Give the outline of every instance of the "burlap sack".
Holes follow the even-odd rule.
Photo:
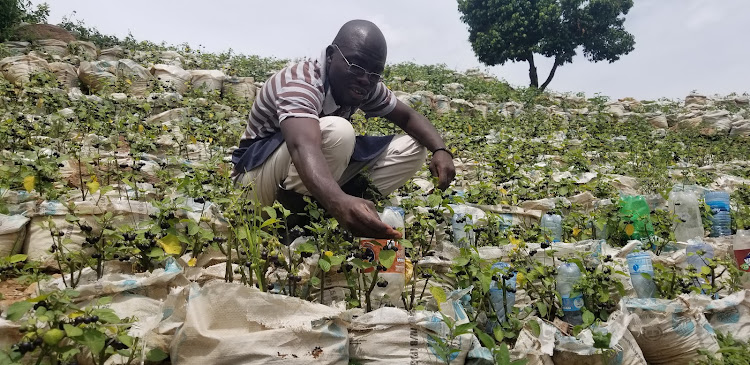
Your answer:
[[[139,96],[143,96],[149,93],[149,82],[152,78],[152,76],[147,69],[132,60],[126,59],[120,59],[116,68],[115,75],[117,78],[125,80],[128,85],[128,93]]]
[[[22,56],[7,57],[1,60],[0,61],[0,71],[6,80],[17,85],[22,85],[29,82],[31,75],[35,73],[48,71],[50,70],[49,65],[44,59],[30,55],[20,55]]]
[[[731,334],[734,339],[746,342],[750,341],[750,290],[742,290],[722,299],[712,301],[706,308],[708,320],[715,331],[725,334]]]
[[[65,56],[69,54],[68,47],[67,49],[68,44],[63,41],[55,39],[43,39],[41,40],[37,40],[33,42],[34,47],[44,53],[51,55],[56,55],[61,57]]]
[[[94,62],[85,61],[81,63],[78,69],[78,75],[81,82],[87,86],[91,91],[98,92],[107,87],[112,87],[115,83],[117,78],[114,73],[119,62],[115,60],[116,61],[92,61]]]
[[[87,61],[96,60],[98,56],[98,48],[94,43],[85,41],[73,41],[69,43],[68,47],[71,52],[76,55]]]
[[[257,87],[254,83],[254,79],[251,77],[228,77],[224,80],[222,92],[223,95],[230,94],[250,101],[254,101],[257,93]]]
[[[349,357],[346,325],[339,319],[340,310],[287,296],[263,293],[256,289],[238,284],[215,281],[206,284],[203,288],[191,287],[187,303],[185,321],[174,337],[171,347],[171,359],[173,364],[308,364],[312,363],[331,364],[348,364]]]
[[[68,223],[65,218],[69,211],[62,203],[55,201],[44,201],[38,207],[31,219],[27,240],[25,242],[23,252],[27,254],[30,260],[46,261],[54,256],[49,250],[54,241],[48,228],[48,220],[52,221],[57,229],[65,233],[64,238],[70,238],[72,242],[65,245],[65,251],[80,251],[86,236],[77,225]],[[94,229],[99,229],[93,216],[103,214],[107,208],[107,201],[103,199],[98,203],[91,200],[76,202],[75,215]]]
[[[60,62],[49,63],[50,70],[56,75],[58,83],[65,89],[70,89],[74,87],[79,87],[80,83],[77,70],[72,64]]]
[[[591,329],[587,329],[581,332],[577,337],[565,336],[558,332],[555,349],[552,360],[557,365],[567,364],[588,365],[647,365],[646,361],[634,337],[627,328],[634,316],[617,311],[611,314],[608,322],[594,330],[611,334],[611,337],[608,350],[597,349],[593,346],[594,342]]]
[[[27,234],[28,224],[30,219],[24,216],[18,215],[6,215],[0,214],[0,257],[16,254],[21,252]]]
[[[622,301],[623,310],[636,315],[628,327],[639,345],[647,362],[653,364],[687,365],[701,358],[698,353],[699,349],[707,350],[711,353],[717,353],[719,346],[713,328],[705,318],[702,307],[690,305],[688,299],[682,296],[674,300],[628,298]]]
[[[221,91],[224,82],[226,77],[222,71],[216,70],[190,70],[192,87],[197,88],[203,88],[206,92],[215,91]]]
[[[191,73],[178,66],[161,64],[157,64],[151,67],[150,72],[167,91],[174,91],[180,94],[184,94],[188,89],[192,77]]]

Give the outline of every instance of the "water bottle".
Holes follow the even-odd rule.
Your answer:
[[[742,271],[750,273],[750,230],[738,230],[733,240],[733,249],[736,261],[738,266]]]
[[[646,200],[643,196],[633,196],[623,195],[620,200],[620,215],[624,217],[627,220],[628,224],[632,224],[633,234],[629,235],[629,239],[640,240],[642,241],[649,240],[654,233],[654,229],[650,217],[651,208]]]
[[[653,278],[654,273],[651,258],[648,252],[635,252],[627,255],[626,257],[632,284],[639,298],[653,298],[656,291],[656,287]],[[651,278],[646,278],[641,274],[647,274],[651,276]]]
[[[705,193],[705,202],[711,209],[713,215],[711,219],[712,223],[711,233],[710,236],[715,237],[731,235],[731,219],[729,211],[730,211],[730,198],[728,193],[723,191],[710,191]]]
[[[466,231],[466,222],[470,219],[466,213],[458,212],[453,214],[451,224],[453,236],[453,241],[456,246],[460,248],[469,246],[469,237]]]
[[[391,305],[398,305],[401,301],[401,295],[405,286],[405,252],[404,247],[394,240],[386,239],[376,239],[362,238],[360,244],[362,248],[369,251],[368,256],[373,258],[373,264],[377,266],[379,263],[380,252],[384,250],[392,250],[396,251],[396,255],[392,265],[379,273],[379,278],[388,283],[384,287],[376,286],[371,294],[373,299],[381,303],[387,295],[388,301]],[[385,207],[383,212],[380,215],[381,220],[395,229],[404,232],[404,218],[399,211],[399,207]],[[366,273],[372,272],[375,268],[371,268],[363,271]]]
[[[703,267],[707,265],[709,259],[713,259],[714,255],[714,248],[700,239],[690,239],[686,248],[687,258],[687,265],[691,267],[700,274]],[[699,286],[706,283],[705,279],[699,278],[695,284]]]
[[[562,242],[562,219],[560,215],[548,213],[542,216],[542,217],[540,226],[545,237],[546,242]]]
[[[564,263],[557,268],[558,273],[556,279],[557,289],[562,299],[562,306],[564,314],[563,319],[564,321],[573,325],[579,325],[583,323],[582,316],[582,309],[584,303],[582,293],[573,290],[574,286],[581,277],[581,272],[576,264],[568,263]]]
[[[677,217],[679,221],[674,225],[675,239],[679,242],[688,242],[688,240],[696,238],[702,239],[704,235],[704,231],[697,197],[692,192],[684,191],[672,191],[669,197],[669,208]]]
[[[506,318],[506,313],[511,312],[515,303],[516,273],[510,270],[510,266],[506,263],[502,262],[498,262],[492,265],[492,272],[496,272],[495,276],[499,281],[493,280],[491,283],[489,291],[491,303],[497,315],[498,322],[504,322]],[[503,282],[504,280],[505,288],[510,288],[510,291],[503,289]]]

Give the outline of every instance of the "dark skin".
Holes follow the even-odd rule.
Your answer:
[[[312,195],[345,227],[355,235],[360,237],[401,239],[401,233],[381,221],[373,202],[346,194],[341,189],[329,169],[322,152],[322,139],[318,120],[307,118],[287,118],[281,124],[281,130],[293,162],[296,167],[302,181]],[[361,66],[370,72],[382,74],[385,64],[385,44],[380,31],[365,24],[364,27],[356,27],[341,38],[341,32],[334,41],[348,61]],[[376,86],[366,75],[358,77],[348,72],[348,65],[342,56],[335,47],[329,46],[326,51],[328,67],[327,71],[332,95],[339,106],[358,106]],[[443,140],[429,120],[399,100],[394,110],[384,117],[403,130],[432,152],[445,146]],[[429,166],[432,175],[438,177],[440,189],[446,189],[456,175],[451,155],[442,150],[434,153]]]

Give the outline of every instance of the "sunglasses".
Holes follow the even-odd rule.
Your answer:
[[[338,45],[332,44],[337,49],[348,66],[348,72],[358,77],[362,76],[367,75],[368,79],[371,83],[377,83],[383,80],[383,76],[377,73],[369,72],[364,68],[358,65],[349,62],[340,49]]]

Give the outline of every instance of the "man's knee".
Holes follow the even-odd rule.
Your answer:
[[[355,142],[355,132],[350,122],[343,118],[334,116],[320,118],[320,123],[322,143],[324,149],[338,149],[349,150],[349,155],[353,151]]]

